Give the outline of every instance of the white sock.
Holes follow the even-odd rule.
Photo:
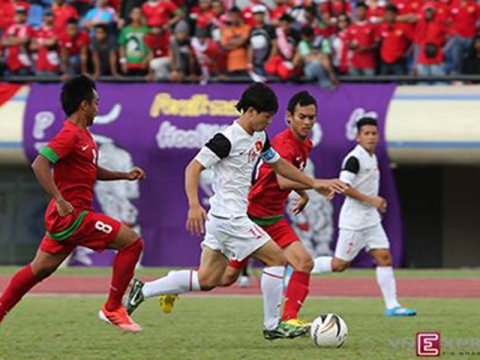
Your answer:
[[[389,309],[400,306],[397,300],[396,287],[396,282],[394,276],[392,267],[376,267],[376,274],[377,282],[382,292],[386,308]]]
[[[200,286],[198,278],[198,271],[180,270],[180,271],[170,272],[167,276],[150,282],[146,282],[143,287],[142,292],[145,298],[153,297],[158,295],[179,294],[185,293],[191,291],[200,291]]]
[[[329,256],[323,256],[316,258],[314,261],[314,267],[312,271],[312,273],[332,272],[332,262],[333,258]]]
[[[261,280],[261,284],[264,306],[264,328],[268,330],[272,330],[276,328],[280,320],[280,315],[283,292],[283,285],[284,267],[277,266],[275,267],[268,267],[264,268]]]

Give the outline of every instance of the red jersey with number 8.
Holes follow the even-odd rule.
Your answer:
[[[249,216],[257,218],[266,218],[280,216],[284,214],[285,208],[291,189],[280,189],[273,168],[266,164],[261,164],[257,169],[258,173],[254,175],[254,182],[249,194],[249,203],[248,212]],[[296,138],[292,131],[288,128],[276,136],[271,142],[272,146],[284,160],[290,163],[300,170],[304,169],[308,157],[312,148],[312,143],[310,139],[303,142]]]
[[[97,167],[98,149],[89,131],[79,127],[67,120],[62,129],[50,142],[47,147],[43,148],[39,153],[47,158],[53,165],[53,175],[54,181],[64,199],[72,204],[76,212],[85,210],[89,211],[93,211],[93,200],[94,186],[97,175]],[[56,203],[53,198],[50,202],[45,215],[45,224],[49,232],[57,232],[71,225],[68,221],[70,217],[61,217],[58,215]]]

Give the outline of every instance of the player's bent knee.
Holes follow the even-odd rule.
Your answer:
[[[291,264],[295,271],[298,271],[306,273],[310,273],[313,269],[314,268],[314,264],[313,259],[309,256],[304,257],[300,258],[296,264]]]

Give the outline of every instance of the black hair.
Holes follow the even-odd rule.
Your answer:
[[[285,21],[289,23],[292,23],[294,20],[294,18],[290,15],[286,13],[284,13],[279,19],[280,22]]]
[[[94,27],[95,30],[101,29],[102,30],[106,33],[109,34],[109,26],[106,24],[96,24]]]
[[[256,82],[251,85],[244,91],[240,100],[235,106],[238,111],[244,113],[251,107],[258,112],[271,112],[275,114],[278,110],[278,100],[276,94],[265,84],[260,82]]]
[[[287,107],[287,111],[292,114],[293,114],[297,105],[304,107],[304,106],[315,105],[315,108],[317,108],[317,102],[315,98],[307,91],[302,91],[297,93],[290,99]]]
[[[388,12],[392,12],[396,14],[398,13],[398,9],[395,5],[391,4],[389,4],[388,6],[387,4],[386,11]]]
[[[76,77],[72,78],[65,82],[62,88],[61,93],[61,101],[63,110],[67,116],[71,116],[73,114],[78,110],[80,106],[83,101],[92,102],[94,98],[94,90],[96,90],[96,86],[94,81],[90,78],[84,75],[81,75]]]
[[[230,8],[229,11],[231,13],[236,13],[241,14],[241,11],[239,7],[235,6],[234,6]]]
[[[362,118],[358,120],[356,124],[358,134],[359,133],[360,133],[363,126],[373,126],[378,127],[378,123],[376,119],[371,117],[362,117]]]
[[[315,17],[318,17],[318,14],[317,7],[313,5],[308,5],[310,6],[305,7],[305,12],[308,13],[309,13]]]
[[[306,25],[308,26],[304,26],[301,30],[301,35],[308,37],[310,37],[314,36],[314,29],[310,26]]]
[[[357,3],[356,7],[357,9],[360,8],[368,9],[369,8],[367,4],[364,2],[360,2],[358,3]]]
[[[67,20],[67,25],[73,24],[78,25],[78,20],[72,17]]]

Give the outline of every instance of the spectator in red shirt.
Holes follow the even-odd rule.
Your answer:
[[[170,40],[171,34],[165,30],[159,24],[151,28],[151,32],[145,35],[145,44],[149,51],[147,58],[149,65],[149,73],[148,78],[151,80],[165,80],[169,78],[170,54],[169,55]]]
[[[24,8],[27,13],[27,17],[31,5],[27,2],[20,0],[11,0],[1,3],[0,4],[0,35],[10,27],[14,22],[15,12],[17,8]]]
[[[330,40],[332,44],[332,64],[334,67],[336,72],[343,75],[349,73],[351,64],[351,51],[348,47],[348,28],[350,25],[350,18],[345,15],[341,15],[338,19],[338,32],[330,37]]]
[[[59,38],[61,65],[64,76],[65,77],[76,75],[80,73],[85,74],[87,73],[88,58],[88,51],[90,43],[90,39],[87,33],[79,30],[77,20],[73,19],[67,20],[67,25],[65,33],[61,34]]]
[[[21,7],[17,7],[14,19],[14,23],[7,30],[3,36],[2,44],[6,52],[6,61],[7,69],[10,75],[17,75],[22,76],[31,74],[31,67],[32,65],[29,48],[30,41],[34,31],[27,23],[27,13],[25,8]]]
[[[289,14],[284,14],[280,19],[280,26],[276,28],[277,47],[278,51],[277,55],[272,56],[269,61],[265,65],[265,69],[267,74],[280,77],[282,80],[286,80],[292,77],[297,71],[293,62],[296,53],[296,49],[301,39],[300,34],[291,27],[291,25],[294,19]]]
[[[376,62],[376,51],[378,44],[376,26],[367,21],[367,14],[368,8],[365,3],[358,3],[356,10],[356,21],[347,30],[347,39],[349,48],[352,50],[352,58],[351,67],[349,73],[353,76],[372,76],[375,74]]]
[[[410,52],[410,44],[412,40],[412,35],[405,25],[397,22],[396,18],[398,11],[394,5],[388,5],[385,14],[385,22],[380,25],[379,32],[379,36],[381,43],[380,49],[381,67],[381,75],[405,75],[405,60]]]
[[[192,8],[189,13],[190,20],[194,23],[197,28],[208,28],[215,17],[215,14],[212,9],[212,0],[200,0],[199,5]]]
[[[55,20],[54,25],[57,31],[61,32],[65,32],[67,25],[68,19],[74,19],[78,20],[79,16],[77,11],[72,5],[66,4],[66,0],[55,0],[55,2],[52,6],[52,12],[53,10]]]
[[[384,21],[383,20],[385,12],[385,5],[379,2],[381,1],[377,0],[371,0],[369,1],[368,2],[368,6],[367,17],[370,23],[375,24],[379,24]]]
[[[271,11],[270,16],[270,20],[273,25],[278,26],[280,23],[280,19],[284,14],[288,14],[291,9],[291,7],[288,0],[276,0],[275,3],[276,3],[276,7]]]
[[[435,6],[431,3],[427,3],[424,8],[424,16],[417,24],[416,30],[415,32],[419,46],[419,51],[417,65],[417,74],[420,76],[438,76],[445,75],[444,59],[443,48],[446,41],[447,30],[444,24],[440,21],[436,19],[436,13]]]
[[[338,16],[343,15],[351,16],[352,10],[351,6],[349,1],[344,0],[329,0],[320,6],[320,11],[327,24],[331,26],[336,28],[338,21]]]
[[[219,47],[216,42],[209,37],[209,33],[208,29],[201,28],[197,28],[195,35],[191,41],[191,45],[195,58],[197,64],[201,73],[200,84],[206,84],[210,78],[212,74],[218,74],[218,60]]]
[[[183,12],[179,9],[177,5],[170,0],[148,0],[142,7],[142,11],[147,21],[147,26],[154,27],[152,26],[158,25],[162,26],[167,30],[174,27],[183,17]]]
[[[452,3],[450,8],[452,20],[452,26],[451,30],[452,36],[447,47],[450,51],[453,64],[452,74],[460,74],[462,71],[463,62],[465,58],[471,50],[474,38],[477,32],[477,24],[480,17],[480,7],[475,0],[454,0]]]
[[[338,29],[334,27],[327,25],[323,18],[319,16],[318,11],[318,7],[314,6],[315,5],[310,5],[305,8],[305,24],[312,27],[316,36],[320,36],[328,38],[336,33]]]
[[[53,12],[49,9],[44,11],[43,20],[43,26],[38,30],[36,32],[32,40],[31,47],[32,51],[36,52],[36,74],[40,76],[54,76],[58,75],[60,68],[60,61],[58,47],[58,38],[54,26],[54,19]]]

